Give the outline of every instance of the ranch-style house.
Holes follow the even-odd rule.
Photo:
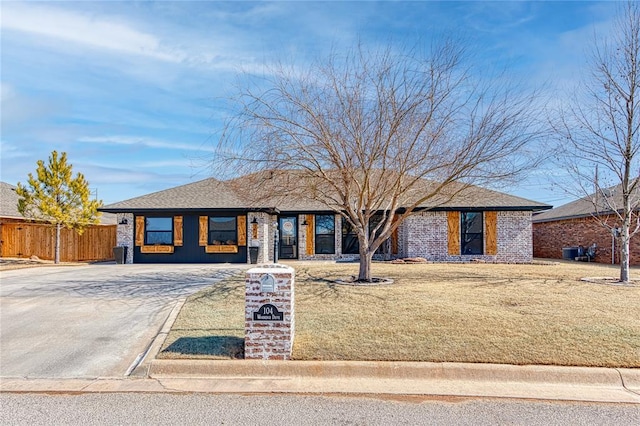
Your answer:
[[[282,198],[272,204],[251,202],[236,189],[241,178],[230,182],[211,178],[104,206],[101,211],[117,214],[117,246],[126,247],[126,263],[260,263],[273,262],[276,250],[278,259],[321,260],[357,259],[359,255],[358,238],[344,219],[321,203],[303,200],[296,197]],[[423,257],[431,261],[463,262],[477,260],[489,262],[522,263],[530,262],[533,257],[532,234],[532,212],[551,208],[551,206],[503,193],[474,186],[465,190],[465,196],[432,205],[424,205],[406,219],[378,251],[377,257],[385,259],[415,257]]]

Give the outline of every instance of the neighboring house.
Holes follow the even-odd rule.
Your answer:
[[[212,178],[104,206],[101,211],[118,214],[118,245],[127,247],[127,263],[212,262],[245,263],[249,261],[249,247],[259,247],[258,263],[273,261],[276,246],[279,259],[322,260],[358,259],[358,239],[343,219],[321,203],[302,200],[294,194],[269,202],[251,202],[234,188],[250,185],[244,178],[224,182]],[[395,233],[378,251],[378,258],[424,257],[433,261],[459,261],[481,260],[492,262],[531,262],[533,254],[531,212],[551,208],[546,205],[495,191],[473,187],[455,201],[439,204],[435,207],[426,205],[404,221]],[[269,193],[268,185],[252,182],[253,193]]]
[[[18,197],[15,186],[4,182],[0,182],[0,257],[10,257],[27,258],[34,256],[46,260],[53,260],[55,252],[55,229],[44,221],[23,217],[18,210]],[[82,235],[78,235],[74,230],[63,229],[61,233],[61,261],[72,261],[110,260],[114,258],[113,253],[113,248],[116,242],[116,215],[102,213],[100,225],[89,226]]]
[[[619,251],[618,242],[612,230],[603,226],[601,222],[604,221],[613,229],[620,226],[614,213],[610,206],[621,206],[622,202],[619,191],[615,187],[602,191],[599,195],[600,199],[596,199],[596,195],[592,194],[588,196],[533,216],[533,244],[535,257],[575,259],[575,248],[580,247],[587,248],[595,244],[595,257],[593,261],[601,263],[619,263]],[[630,265],[640,265],[640,238],[632,237],[630,241]],[[604,197],[608,198],[606,203]]]

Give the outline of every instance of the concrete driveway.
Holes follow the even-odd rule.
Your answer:
[[[178,300],[243,269],[245,265],[216,265],[206,264],[168,265],[164,264],[142,265],[101,264],[82,266],[58,266],[0,271],[0,377],[52,378],[87,377],[112,377],[123,376],[137,359],[149,346]]]

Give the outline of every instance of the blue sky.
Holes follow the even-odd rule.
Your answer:
[[[233,95],[238,72],[261,72],[269,62],[294,60],[302,63],[325,51],[351,45],[359,39],[369,44],[423,40],[427,41],[445,34],[460,34],[473,42],[473,52],[479,63],[508,68],[509,74],[547,92],[553,102],[560,102],[587,71],[585,55],[596,34],[607,35],[617,8],[615,2],[432,2],[421,1],[287,2],[168,2],[1,2],[1,12],[1,164],[0,179],[10,183],[25,182],[28,173],[35,170],[37,159],[45,159],[52,150],[66,151],[75,170],[84,173],[94,191],[107,204],[216,175],[208,166],[226,110],[224,98]],[[545,166],[509,189],[510,193],[557,206],[571,199],[554,181],[562,180],[564,172]]]

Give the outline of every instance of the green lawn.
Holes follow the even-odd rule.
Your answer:
[[[396,265],[385,263],[373,263],[373,275],[394,278],[394,284],[381,286],[346,286],[333,283],[334,279],[357,273],[357,264],[290,262],[296,270],[295,308],[296,322],[293,358],[300,360],[383,360],[541,364],[620,367],[640,367],[640,286],[622,287],[581,282],[580,277],[617,276],[617,269],[604,265],[563,262],[551,265],[439,264]],[[244,274],[213,286],[190,297],[180,313],[158,358],[241,358],[244,333]],[[638,275],[639,270],[633,269],[632,276]]]

